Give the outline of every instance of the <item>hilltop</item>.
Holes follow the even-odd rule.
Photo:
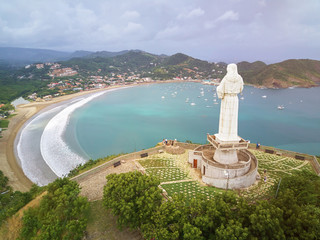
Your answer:
[[[267,65],[262,62],[252,62],[254,63],[242,62],[238,63],[239,74],[240,73],[244,79],[245,83],[250,84],[257,86],[261,86],[269,88],[284,88],[296,86],[297,87],[309,87],[318,86],[320,83],[320,61],[305,59],[291,59],[278,63]]]
[[[69,67],[75,68],[79,73],[92,75],[98,73],[101,75],[113,76],[119,74],[124,76],[135,75],[141,78],[151,78],[155,80],[164,80],[176,78],[185,79],[191,78],[194,79],[221,78],[225,72],[226,63],[220,64],[210,63],[207,61],[196,59],[181,53],[178,53],[171,56],[161,55],[157,55],[138,50],[133,50],[129,51],[125,51],[117,53],[103,52],[98,52],[87,56],[83,58],[75,58],[60,63],[63,65]]]
[[[88,55],[93,52],[84,51],[68,52],[59,51],[44,49],[20,48],[14,47],[0,47],[0,66],[13,67],[17,68],[22,67],[28,64],[43,62],[48,62],[66,60],[76,57],[83,57]]]

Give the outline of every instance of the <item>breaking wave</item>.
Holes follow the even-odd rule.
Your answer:
[[[48,123],[45,128],[41,137],[40,148],[41,154],[44,160],[51,169],[58,177],[62,177],[66,175],[74,168],[78,165],[84,163],[89,159],[85,159],[81,156],[72,150],[63,139],[63,135],[68,124],[71,113],[93,99],[105,93],[106,92],[100,92],[79,101],[67,107],[52,118]]]

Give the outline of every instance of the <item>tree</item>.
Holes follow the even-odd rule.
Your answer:
[[[155,210],[150,219],[150,221],[142,225],[141,230],[146,240],[147,239],[160,239],[164,240],[175,239],[182,239],[183,235],[183,228],[189,229],[190,224],[185,226],[185,224],[188,224],[188,216],[186,203],[186,199],[182,196],[175,196],[169,200],[164,202]]]
[[[159,188],[160,181],[152,176],[144,175],[137,171],[133,172],[107,175],[107,183],[104,188],[104,205],[108,208],[112,209],[113,214],[118,216],[117,222],[119,227],[127,226],[134,229],[149,221],[152,214],[159,206],[162,200],[161,191]]]
[[[209,200],[202,196],[197,196],[189,201],[183,196],[175,196],[167,201],[162,203],[158,209],[154,213],[151,217],[150,221],[141,227],[145,239],[185,239],[196,239],[200,240],[209,239],[221,239],[222,236],[228,236],[223,239],[245,239],[249,234],[248,228],[243,226],[242,222],[232,220],[239,218],[239,207],[242,203],[242,200],[237,198],[234,194],[227,192],[221,195],[218,195],[214,198]]]
[[[283,220],[282,216],[283,212],[281,209],[273,205],[266,201],[260,201],[252,205],[252,213],[248,216],[250,224],[248,226],[250,231],[250,235],[254,238],[259,239],[285,239],[284,231],[283,230],[281,224]]]
[[[50,240],[57,239],[82,239],[86,226],[87,220],[85,214],[89,206],[86,198],[78,196],[80,192],[78,184],[66,178],[62,179],[59,179],[48,185],[47,194],[42,198],[38,207],[34,208],[29,208],[25,213],[23,217],[23,225],[20,236],[21,239],[46,239]]]
[[[236,220],[230,219],[227,224],[221,224],[221,226],[216,229],[215,234],[215,239],[220,240],[243,240],[248,239],[249,233],[249,229],[247,228],[242,226],[242,222],[241,224],[238,220]]]
[[[10,189],[11,188],[7,185],[9,180],[7,176],[6,177],[0,169],[0,193],[2,193]]]
[[[320,233],[319,229],[320,223],[320,208],[312,204],[300,205],[299,200],[291,189],[287,189],[280,192],[278,198],[273,201],[273,204],[278,207],[283,211],[283,220],[281,226],[287,239],[320,239]]]
[[[223,225],[225,226],[230,223],[228,222],[233,219],[238,218],[239,209],[238,205],[241,199],[237,198],[235,194],[231,192],[224,192],[223,194],[215,196],[215,198],[206,201],[205,206],[204,214],[199,214],[199,217],[194,220],[196,225],[200,227],[203,232],[203,236],[207,239],[216,239],[217,230]]]
[[[24,193],[23,193],[19,191],[13,191],[11,187],[8,184],[8,177],[5,176],[1,170],[0,173],[0,226],[4,220],[9,217],[16,213],[19,209],[29,202],[32,198],[32,194],[28,192]]]
[[[282,178],[281,184],[279,189],[279,193],[289,189],[293,192],[295,199],[299,205],[312,204],[320,207],[320,177],[315,174],[308,171],[298,171],[293,174]],[[278,184],[275,184],[276,188]]]

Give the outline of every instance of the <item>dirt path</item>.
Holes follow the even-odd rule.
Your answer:
[[[120,166],[116,167],[111,166],[96,173],[82,179],[78,181],[79,184],[81,188],[81,195],[87,197],[89,201],[93,201],[102,199],[103,197],[103,188],[106,183],[106,176],[113,173],[118,173],[116,174],[123,173],[138,170],[138,168],[135,163],[133,159],[129,161],[123,162]]]

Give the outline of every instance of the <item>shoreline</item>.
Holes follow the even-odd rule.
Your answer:
[[[15,154],[14,149],[15,140],[18,134],[26,122],[31,118],[37,114],[42,110],[54,104],[70,100],[77,97],[98,92],[105,91],[110,89],[126,87],[128,85],[117,85],[107,88],[99,89],[80,92],[68,95],[61,96],[54,98],[50,101],[44,102],[33,102],[17,106],[15,111],[16,115],[11,118],[9,126],[7,130],[3,132],[3,136],[0,140],[0,169],[9,179],[9,185],[15,190],[24,192],[29,190],[33,183],[24,173],[20,164]]]
[[[67,95],[61,96],[54,98],[50,101],[40,102],[31,102],[27,104],[23,104],[16,107],[15,115],[10,119],[10,123],[7,130],[3,132],[3,136],[0,140],[0,169],[3,173],[3,174],[9,178],[9,184],[14,190],[24,192],[29,191],[33,183],[24,173],[18,159],[16,157],[14,148],[15,140],[18,134],[26,122],[31,118],[37,114],[42,110],[54,104],[70,100],[74,98],[98,92],[105,91],[116,88],[131,87],[150,84],[161,83],[188,82],[183,80],[168,80],[166,81],[159,81],[142,83],[126,85],[116,85],[106,88],[90,90]]]
[[[160,81],[140,83],[136,84],[124,85],[118,85],[112,86],[107,88],[97,89],[75,93],[54,98],[50,101],[44,102],[33,102],[23,105],[19,105],[16,109],[17,115],[12,117],[10,120],[9,128],[5,131],[3,131],[3,138],[0,138],[0,168],[3,172],[9,179],[9,185],[13,187],[14,190],[24,191],[28,191],[32,185],[32,182],[25,175],[23,171],[19,162],[19,158],[15,156],[14,149],[15,139],[17,138],[19,133],[27,121],[43,110],[50,109],[49,106],[59,103],[62,103],[78,97],[84,96],[99,92],[106,91],[117,88],[133,87],[137,86],[164,83],[171,83],[175,82],[180,83],[186,83],[191,81],[177,80],[170,80],[166,81]],[[192,81],[193,82],[202,82],[200,81]]]

